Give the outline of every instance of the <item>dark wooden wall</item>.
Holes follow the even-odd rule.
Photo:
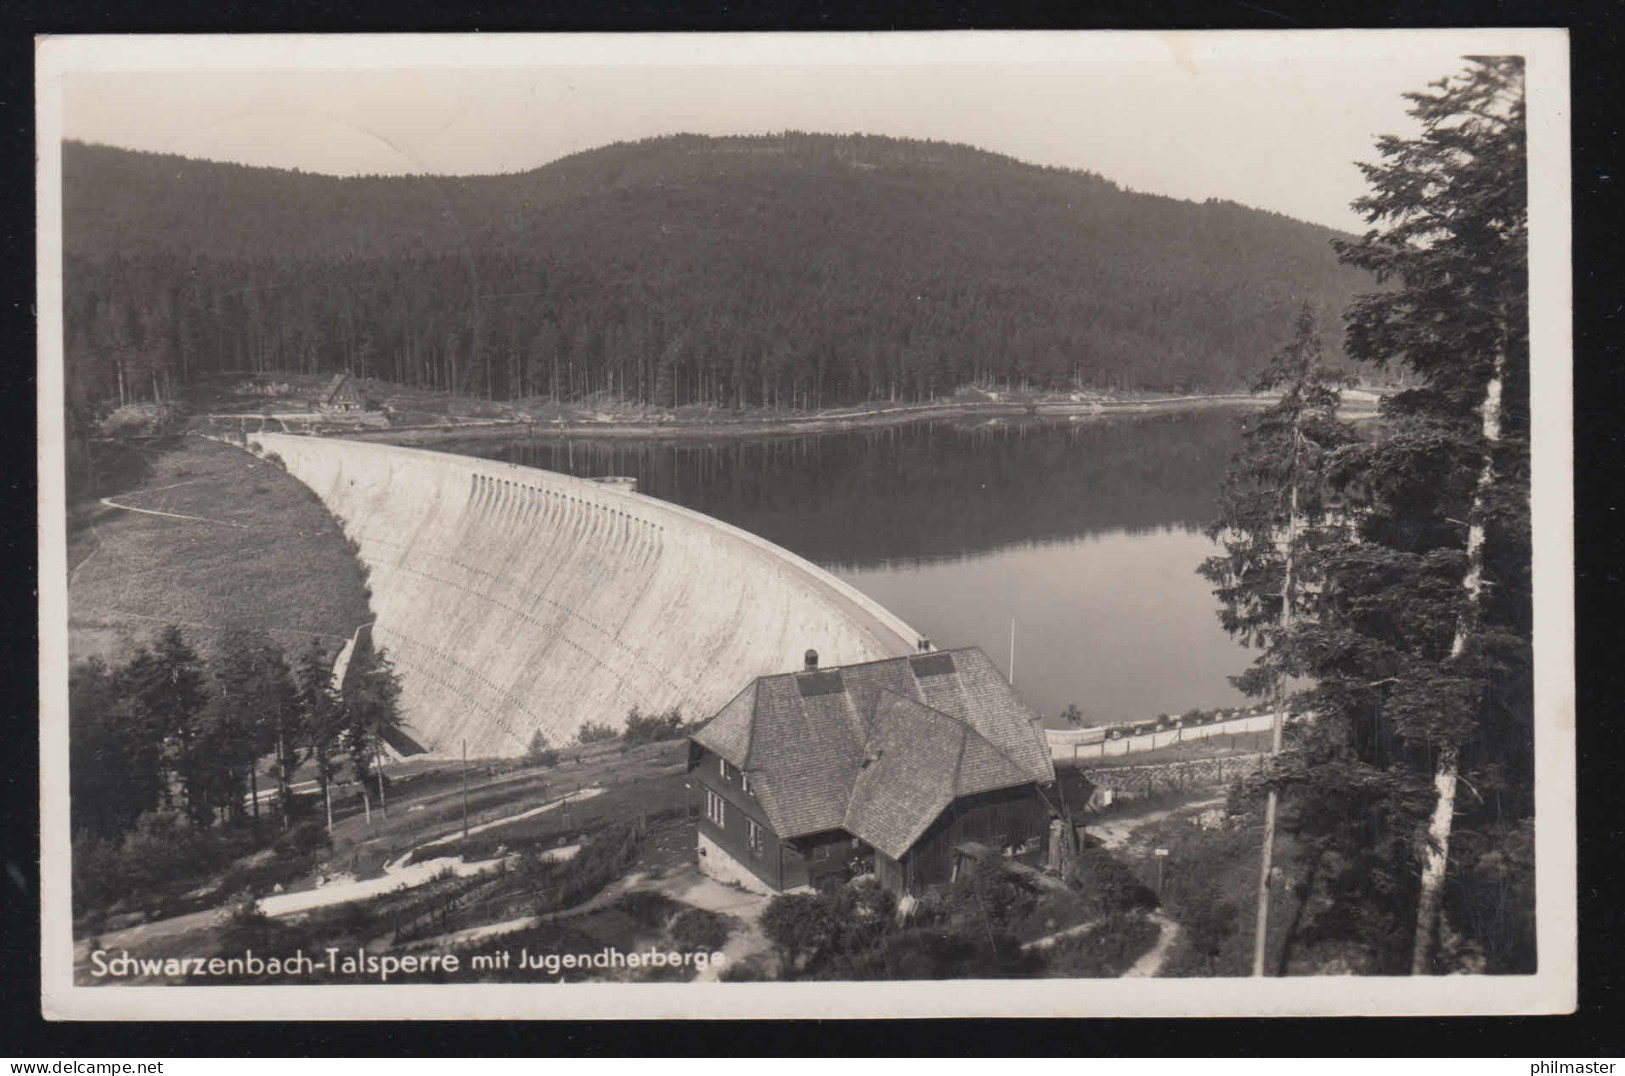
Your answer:
[[[999,852],[1006,846],[1019,846],[1036,837],[1040,848],[1048,833],[1052,810],[1034,785],[1028,785],[957,799],[903,857],[908,891],[917,893],[926,886],[946,883],[952,878],[954,846],[972,840]]]
[[[806,870],[799,851],[781,841],[771,828],[764,809],[754,795],[743,790],[739,771],[732,767],[727,778],[721,776],[718,755],[691,743],[689,765],[699,831],[709,837],[763,881],[777,890],[805,883]],[[724,825],[720,828],[708,818],[706,812],[706,790],[718,793],[726,803]],[[749,848],[748,823],[752,819],[764,830],[760,855]],[[802,880],[786,882],[786,872],[793,876],[799,871]]]

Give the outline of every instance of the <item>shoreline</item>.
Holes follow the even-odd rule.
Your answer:
[[[891,427],[917,422],[969,417],[1000,418],[1070,417],[1076,420],[1122,415],[1161,414],[1219,408],[1262,407],[1272,398],[1241,393],[1132,400],[1072,402],[1052,401],[1033,404],[987,401],[914,404],[854,411],[716,420],[674,419],[668,422],[497,419],[358,430],[335,430],[329,435],[406,445],[485,437],[588,438],[671,441],[805,435]],[[1375,401],[1355,400],[1345,408],[1353,419],[1375,413]]]

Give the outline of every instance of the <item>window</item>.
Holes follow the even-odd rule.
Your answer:
[[[740,772],[741,781],[741,788],[743,792],[750,793],[752,789],[750,776],[742,771]]]
[[[763,828],[754,820],[748,820],[747,834],[748,840],[748,845],[752,855],[758,858],[762,857],[765,845]]]
[[[725,781],[730,778],[732,768],[727,760],[719,757],[719,774]]]
[[[830,858],[831,852],[831,846],[828,844],[821,844],[815,846],[812,850],[812,860],[817,861],[826,861]]]
[[[725,801],[715,792],[708,789],[706,793],[706,818],[719,827],[725,827],[726,809]]]

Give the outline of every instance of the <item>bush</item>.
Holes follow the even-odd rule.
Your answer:
[[[1513,824],[1496,824],[1484,829],[1460,827],[1452,852],[1458,863],[1455,882],[1446,895],[1448,922],[1465,936],[1460,957],[1455,955],[1448,944],[1441,951],[1442,966],[1500,974],[1532,974],[1536,969],[1533,822],[1527,819]]]
[[[298,823],[279,836],[275,843],[278,852],[298,856],[310,856],[319,850],[331,846],[331,837],[323,824],[314,820],[307,820]]]
[[[577,742],[583,745],[610,741],[618,738],[619,734],[615,729],[605,723],[589,721],[582,724],[577,731],[576,738]]]
[[[1239,911],[1234,904],[1225,900],[1217,887],[1210,884],[1185,893],[1178,909],[1179,920],[1184,930],[1184,946],[1198,974],[1213,975],[1219,971],[1219,959],[1231,937],[1235,934]]]
[[[779,957],[781,978],[829,980],[996,978],[1031,976],[1044,968],[1040,955],[1023,950],[1012,926],[1039,904],[1037,894],[1005,871],[1001,862],[990,861],[943,897],[926,902],[909,927],[896,923],[896,898],[877,884],[854,883],[830,894],[789,894],[775,897],[759,922]]]
[[[558,749],[551,747],[547,737],[541,729],[537,729],[533,734],[528,746],[526,756],[527,761],[533,765],[545,767],[556,766],[560,759],[560,753]]]
[[[991,857],[978,861],[948,892],[948,911],[951,919],[968,933],[983,933],[997,940],[1018,938],[1024,925],[1039,906],[1039,894],[1034,883],[1008,869],[1002,858]]]
[[[678,738],[683,734],[684,724],[680,709],[673,708],[659,715],[644,715],[635,705],[628,714],[622,737],[628,746],[632,746]]]
[[[72,865],[72,888],[77,913],[83,914],[93,908],[123,900],[149,904],[149,912],[173,911],[174,894],[196,884],[196,880],[221,868],[246,847],[247,837],[231,838],[191,827],[179,811],[144,812],[118,844],[83,833],[75,838]]]
[[[664,928],[678,907],[678,903],[662,893],[648,890],[638,890],[624,895],[613,906],[642,927],[659,930]]]
[[[1136,910],[1155,908],[1159,902],[1156,894],[1141,882],[1136,874],[1105,848],[1096,847],[1082,850],[1075,858],[1068,873],[1067,882],[1078,894],[1094,915],[1103,916]]]
[[[837,931],[836,925],[832,920],[830,898],[808,894],[780,894],[772,899],[759,920],[760,929],[779,953],[783,965],[788,971],[814,959],[829,945]]]
[[[622,876],[635,860],[641,847],[641,834],[634,824],[623,823],[607,826],[586,843],[575,857],[562,863],[549,863],[541,860],[529,861],[523,856],[518,870],[533,886],[544,890],[537,907],[538,914],[545,914],[575,905],[592,897],[612,881]]]
[[[269,917],[265,915],[253,893],[246,889],[234,893],[227,906],[225,922],[218,939],[219,951],[224,954],[235,954],[251,949],[265,950],[272,940],[275,928]]]
[[[1160,928],[1142,915],[1124,912],[1116,912],[1108,916],[1092,930],[1083,934],[1061,939],[1047,954],[1049,972],[1077,978],[1110,978],[1120,976],[1154,945],[1160,934]]]
[[[670,934],[673,943],[679,949],[693,952],[721,950],[730,933],[730,921],[725,917],[705,909],[691,908],[680,913],[672,923]]]

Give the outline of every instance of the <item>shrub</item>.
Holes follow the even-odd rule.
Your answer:
[[[1120,976],[1154,945],[1161,933],[1158,926],[1140,914],[1117,912],[1108,916],[1089,932],[1061,939],[1046,955],[1050,973],[1079,978],[1107,978]]]
[[[1226,944],[1235,933],[1239,912],[1235,905],[1225,900],[1216,886],[1208,884],[1185,894],[1178,910],[1179,920],[1184,930],[1184,943],[1200,974],[1213,975],[1217,972],[1219,958]]]
[[[644,715],[635,705],[628,714],[622,738],[629,745],[637,745],[673,739],[682,735],[684,728],[681,710],[675,707],[659,715]]]
[[[110,902],[123,886],[119,873],[120,863],[116,846],[84,829],[74,835],[71,854],[71,887],[73,907],[77,915],[89,915]]]
[[[672,924],[670,932],[672,941],[678,949],[694,952],[720,950],[730,934],[730,924],[728,918],[701,908],[691,908],[680,913]]]
[[[534,765],[545,767],[551,767],[557,765],[560,759],[560,753],[558,749],[551,747],[545,734],[541,729],[537,729],[533,734],[528,746],[526,755],[527,761]]]
[[[678,907],[678,903],[660,892],[646,890],[638,890],[624,895],[613,906],[641,926],[651,929],[662,929]]]
[[[614,728],[605,723],[589,721],[582,724],[579,728],[576,735],[577,742],[583,745],[608,741],[616,739],[619,735]]]
[[[310,856],[319,850],[331,846],[331,837],[323,824],[313,820],[306,820],[298,823],[279,836],[276,841],[276,848],[280,853],[298,856]]]
[[[1159,902],[1156,894],[1141,882],[1136,874],[1105,848],[1096,847],[1082,850],[1075,858],[1068,873],[1067,881],[1094,914],[1098,916],[1156,907]]]
[[[740,961],[726,963],[717,978],[722,982],[741,982],[768,981],[774,978],[771,954],[763,952],[754,954]]]
[[[970,933],[982,932],[994,940],[995,946],[999,940],[1018,938],[1021,927],[1038,907],[1039,895],[1033,882],[1010,871],[1002,859],[992,857],[978,861],[948,892],[948,909],[951,920]]]
[[[759,920],[760,929],[777,950],[786,969],[793,969],[816,958],[835,936],[837,926],[832,920],[829,897],[806,894],[780,894],[772,899]]]
[[[234,893],[227,905],[225,921],[219,936],[219,945],[221,953],[238,953],[250,949],[265,950],[273,938],[275,931],[274,923],[263,912],[256,897],[251,891],[245,889]]]
[[[641,834],[634,824],[624,823],[607,826],[592,838],[575,857],[563,863],[521,862],[519,870],[533,885],[544,889],[537,911],[542,914],[573,906],[593,896],[611,881],[622,876],[635,860],[641,846]]]

